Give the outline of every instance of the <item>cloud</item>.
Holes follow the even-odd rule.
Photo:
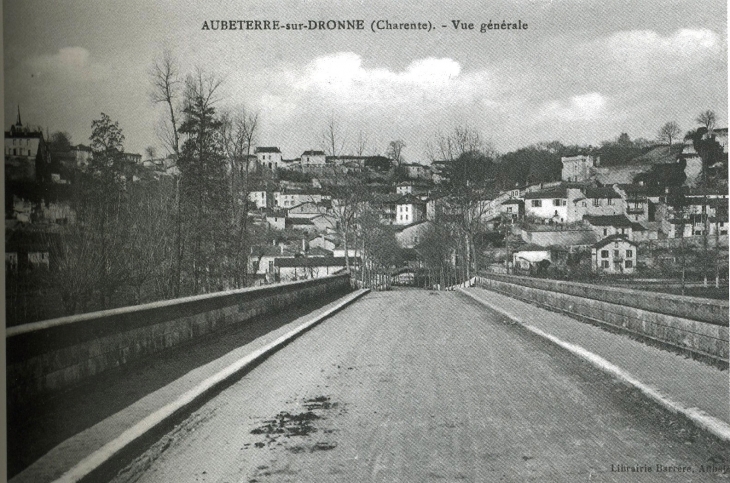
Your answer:
[[[72,79],[76,81],[98,81],[109,75],[110,68],[102,63],[94,62],[89,51],[82,47],[63,47],[54,54],[45,54],[28,58],[24,63],[25,70],[29,70],[34,77],[38,77]]]
[[[469,75],[462,74],[461,65],[453,59],[432,57],[414,60],[401,72],[382,67],[366,68],[360,55],[350,52],[341,52],[316,58],[302,69],[286,77],[297,79],[292,87],[300,95],[313,95],[323,98],[329,103],[347,106],[360,105],[403,106],[415,101],[429,100],[436,103],[455,102],[473,97],[477,92],[481,95],[489,95],[489,76],[484,72],[473,73]]]
[[[573,96],[566,100],[554,100],[546,102],[542,105],[538,113],[538,117],[547,120],[553,119],[567,122],[591,120],[596,119],[606,114],[608,102],[608,98],[597,92],[587,93]]]

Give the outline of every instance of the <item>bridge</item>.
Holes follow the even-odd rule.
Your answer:
[[[505,276],[485,276],[445,291],[410,288],[383,291],[353,290],[346,275],[319,280],[199,297],[41,323],[8,331],[9,435],[10,481],[220,482],[313,481],[629,481],[705,481],[730,475],[730,405],[727,369],[727,302],[653,295],[643,300],[640,292]],[[118,336],[127,341],[125,358],[101,358],[104,342]],[[61,359],[66,369],[41,371]],[[68,361],[74,357],[86,358],[77,368]],[[159,336],[160,325],[175,336]],[[186,324],[183,332],[175,333],[175,324]]]

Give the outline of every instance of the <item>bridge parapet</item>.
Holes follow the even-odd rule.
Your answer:
[[[480,275],[481,277],[513,284],[617,304],[644,310],[728,327],[730,305],[728,300],[719,300],[643,291],[625,288],[556,280],[527,277],[523,276],[490,273]]]
[[[13,327],[6,329],[8,403],[19,403],[27,398],[66,388],[107,370],[170,348],[235,324],[243,323],[255,317],[281,310],[289,306],[310,301],[327,294],[347,293],[352,290],[349,273],[310,280],[235,290],[189,297],[66,317]]]
[[[564,313],[573,317],[608,326],[676,347],[688,352],[727,364],[729,347],[728,326],[728,301],[660,294],[620,288],[499,274],[486,274],[476,278],[478,286]]]

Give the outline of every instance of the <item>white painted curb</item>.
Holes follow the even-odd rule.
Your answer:
[[[340,303],[311,320],[306,322],[263,347],[240,359],[202,382],[175,400],[151,414],[81,461],[55,481],[55,483],[69,483],[81,481],[127,447],[162,424],[169,418],[193,403],[228,379],[235,376],[243,370],[279,349],[309,329],[369,292],[369,289],[361,289],[345,297]]]
[[[496,306],[461,288],[456,289],[485,306],[518,323],[528,330],[546,339],[580,357],[599,369],[620,379],[638,389],[648,397],[672,412],[682,414],[699,427],[708,431],[717,437],[725,441],[730,441],[730,425],[723,421],[707,414],[698,408],[687,408],[683,405],[672,400],[655,389],[641,382],[614,364],[580,346],[562,340],[522,321],[519,316]]]

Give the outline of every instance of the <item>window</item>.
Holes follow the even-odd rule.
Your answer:
[[[507,213],[512,213],[512,207],[507,207]]]
[[[531,206],[534,207],[541,207],[542,205],[542,201],[540,200],[532,200],[531,202]]]
[[[614,258],[619,258],[620,254],[619,250],[614,250],[613,254]]]
[[[601,258],[608,258],[609,256],[609,251],[607,250],[602,250],[601,253]]]
[[[609,205],[613,205],[613,200],[612,198],[608,198],[607,200],[607,204]]]
[[[621,228],[620,231],[621,229],[621,234],[624,235],[625,233],[625,228]]]
[[[609,229],[605,228],[603,230],[603,236],[607,236],[608,230]]]
[[[633,268],[633,261],[631,260],[626,260],[625,263],[625,268]]]
[[[596,206],[600,206],[600,199],[596,199],[598,198],[594,199],[593,200],[593,206],[598,207]]]
[[[604,259],[601,263],[601,267],[605,269],[609,268],[609,261],[605,260]]]
[[[628,258],[632,258],[633,256],[633,250],[626,250],[626,257]]]
[[[559,199],[554,199],[553,202],[553,206],[561,206],[561,200]]]

